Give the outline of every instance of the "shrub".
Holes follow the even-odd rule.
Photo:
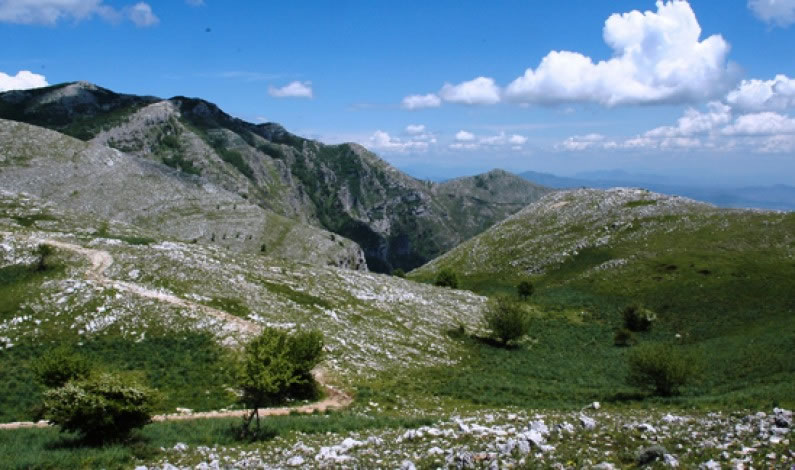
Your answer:
[[[393,270],[391,274],[396,277],[403,278],[405,278],[405,272],[404,270],[400,268],[397,268]]]
[[[627,347],[637,343],[632,331],[626,328],[622,328],[617,330],[614,336],[614,345],[621,347]]]
[[[45,244],[39,244],[33,253],[38,257],[36,269],[39,271],[46,271],[49,266],[48,261],[54,252],[53,248],[49,245]]]
[[[444,268],[439,271],[434,282],[434,286],[445,287],[449,287],[454,289],[458,287],[458,282],[457,275],[451,269]]]
[[[492,339],[505,345],[522,337],[529,333],[530,327],[530,317],[521,304],[502,297],[500,297],[492,301],[484,313],[484,319],[487,329],[490,331]]]
[[[44,406],[46,419],[61,427],[62,431],[77,432],[90,442],[102,442],[126,438],[133,429],[142,427],[150,422],[155,401],[154,391],[131,380],[114,374],[103,373],[82,380],[69,382],[62,387],[45,392]]]
[[[285,400],[289,392],[294,386],[313,382],[310,371],[320,360],[322,356],[323,341],[322,334],[315,331],[290,335],[284,331],[273,328],[265,328],[260,335],[251,340],[245,347],[238,365],[237,381],[241,391],[240,401],[253,411],[244,419],[243,428],[244,433],[248,433],[251,421],[256,417],[258,434],[260,429],[259,408],[278,404]]]
[[[631,304],[624,308],[622,315],[624,323],[624,327],[629,330],[635,332],[639,332],[648,331],[656,317],[653,312],[636,304]]]
[[[642,345],[632,350],[628,359],[629,371],[628,382],[632,385],[651,390],[657,395],[664,396],[671,396],[679,393],[679,388],[693,379],[697,373],[697,367],[693,358],[670,345],[657,343]]]
[[[49,388],[56,388],[64,386],[68,381],[84,379],[89,375],[91,368],[90,362],[81,355],[66,347],[59,347],[47,353],[38,359],[32,368],[40,383]]]
[[[534,290],[534,286],[529,280],[525,280],[520,282],[517,286],[517,292],[520,299],[525,300],[532,296]]]

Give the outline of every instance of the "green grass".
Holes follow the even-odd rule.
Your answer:
[[[206,304],[212,307],[221,310],[233,315],[245,318],[251,313],[251,310],[243,303],[238,299],[225,297],[214,297]]]
[[[207,419],[152,423],[136,433],[131,443],[125,445],[113,444],[100,447],[85,446],[68,435],[60,434],[55,428],[39,429],[0,430],[0,460],[2,468],[15,469],[105,468],[110,469],[131,467],[142,460],[150,461],[162,454],[161,447],[168,449],[181,442],[190,446],[249,445],[256,447],[257,443],[249,444],[236,440],[234,428],[240,425],[240,419]],[[262,420],[263,436],[288,436],[295,433],[313,434],[331,432],[338,433],[387,428],[413,428],[434,423],[435,418],[403,418],[382,416],[372,417],[349,413],[300,416],[296,415],[268,417]]]
[[[164,333],[159,335],[151,334],[141,341],[136,341],[109,334],[82,340],[82,346],[75,344],[82,338],[72,336],[67,343],[89,359],[96,368],[112,371],[135,371],[149,385],[157,389],[163,397],[157,407],[157,412],[173,412],[176,407],[190,408],[198,411],[218,409],[234,405],[235,401],[227,389],[230,382],[228,365],[224,351],[210,335],[198,333]],[[57,344],[48,343],[33,345],[20,344],[0,353],[0,422],[32,419],[34,410],[40,401],[43,390],[36,382],[30,367],[36,360]]]
[[[325,299],[303,292],[292,289],[286,285],[269,282],[263,280],[259,282],[268,290],[273,293],[283,295],[299,305],[310,306],[315,306],[328,309],[332,308],[332,304]]]

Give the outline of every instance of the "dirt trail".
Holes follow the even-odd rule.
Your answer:
[[[41,239],[36,242],[81,254],[91,261],[92,266],[86,274],[88,278],[102,284],[143,297],[153,299],[185,308],[199,310],[222,321],[231,326],[233,330],[248,336],[257,334],[261,329],[259,325],[223,311],[134,283],[110,279],[105,276],[106,270],[111,267],[114,261],[112,255],[107,251],[88,248],[78,245],[50,239]],[[341,409],[350,405],[353,400],[351,396],[327,383],[324,372],[320,369],[313,371],[314,378],[322,385],[327,396],[324,400],[299,407],[268,408],[259,410],[261,416],[287,415],[293,412],[304,413],[323,412],[327,410]],[[237,417],[245,416],[251,410],[235,410],[155,415],[152,421],[161,421]],[[0,429],[13,429],[50,426],[47,421],[23,422],[0,423]]]

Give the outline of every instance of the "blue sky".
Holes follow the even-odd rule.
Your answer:
[[[584,171],[611,169],[668,175],[697,182],[744,184],[795,183],[795,0],[706,1],[618,1],[500,2],[446,1],[420,2],[321,1],[305,2],[218,1],[0,0],[0,90],[86,79],[115,91],[169,97],[177,95],[197,96],[216,103],[226,111],[247,121],[277,121],[293,132],[327,142],[358,141],[397,166],[420,176],[455,176],[499,167],[515,171],[534,170],[569,175]]]

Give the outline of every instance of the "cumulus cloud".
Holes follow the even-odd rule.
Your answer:
[[[158,17],[154,14],[150,5],[144,2],[139,2],[132,6],[125,9],[128,18],[138,27],[146,27],[156,25],[159,21]]]
[[[103,0],[0,0],[0,22],[27,24],[56,25],[59,21],[70,19],[77,22],[97,16],[109,21],[118,21],[125,18],[140,27],[156,25],[159,21],[148,3],[142,2],[118,10],[105,4]]]
[[[722,129],[721,133],[725,135],[772,135],[795,134],[795,119],[790,117],[773,112],[759,112],[740,116],[730,125]]]
[[[474,141],[476,136],[472,133],[464,130],[459,130],[455,135],[455,140],[461,142],[465,142]]]
[[[401,153],[412,152],[422,152],[427,150],[431,144],[437,143],[435,137],[430,134],[423,134],[412,137],[408,139],[403,139],[391,136],[389,133],[377,129],[369,139],[369,147],[374,150],[381,150],[387,152]]]
[[[733,108],[746,112],[757,111],[781,111],[795,107],[795,79],[791,79],[785,75],[780,74],[771,80],[762,80],[754,79],[742,81],[737,88],[728,93],[726,100]]]
[[[603,37],[614,53],[611,59],[596,62],[581,53],[568,51],[553,51],[543,58],[536,69],[528,68],[524,75],[511,82],[505,91],[506,98],[521,103],[552,104],[571,102],[592,102],[607,106],[639,104],[657,104],[701,101],[723,93],[731,77],[726,59],[729,49],[728,44],[719,34],[700,40],[701,29],[690,4],[684,1],[675,0],[667,2],[657,1],[657,12],[635,10],[628,13],[611,15],[605,22]]]
[[[483,77],[476,77],[478,78],[455,85],[447,83],[443,86],[439,93],[442,100],[448,102],[472,105],[485,105],[498,103],[500,100],[500,91],[493,78]]]
[[[422,134],[424,133],[426,129],[426,125],[416,124],[410,124],[405,127],[405,132],[411,135],[415,135]]]
[[[511,144],[516,146],[520,146],[526,143],[528,139],[525,137],[520,135],[514,134],[515,135],[511,135],[508,141]]]
[[[663,126],[648,131],[645,135],[651,137],[681,137],[697,135],[711,132],[720,126],[728,123],[731,119],[732,115],[730,107],[720,102],[711,102],[707,104],[708,112],[701,112],[692,108],[688,108],[685,112],[683,116],[678,119],[676,126]]]
[[[438,95],[432,94],[420,95],[414,95],[406,96],[402,101],[401,107],[411,110],[417,109],[439,107],[441,104],[441,100]]]
[[[795,22],[795,0],[748,0],[748,6],[757,17],[763,21],[769,23],[774,24],[778,26],[785,27]]]
[[[48,83],[43,75],[36,74],[26,70],[22,70],[13,76],[0,72],[0,92],[15,90],[21,90],[48,86]]]
[[[579,151],[588,149],[597,146],[601,146],[605,140],[605,136],[597,133],[593,133],[581,136],[573,136],[569,137],[555,147],[557,148],[570,151]]]
[[[284,86],[279,88],[271,86],[268,90],[269,95],[280,98],[288,97],[309,98],[313,98],[313,92],[311,82],[307,81],[303,82],[298,81],[294,81]]]

